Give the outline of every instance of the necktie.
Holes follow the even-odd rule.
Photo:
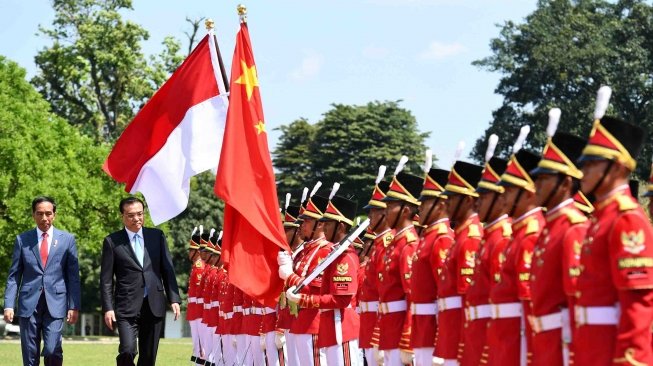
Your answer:
[[[45,231],[42,235],[42,240],[40,250],[40,254],[43,266],[45,268],[47,262],[48,256],[48,235]]]
[[[138,234],[137,233],[134,237],[134,250],[137,258],[142,267],[143,265],[143,254],[144,256],[142,243]]]

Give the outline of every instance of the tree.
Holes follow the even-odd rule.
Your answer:
[[[122,19],[120,12],[131,9],[131,0],[53,0],[55,18],[51,29],[41,27],[39,32],[53,40],[53,45],[38,52],[35,59],[39,72],[32,82],[52,106],[54,112],[99,142],[110,142],[116,139],[135,114],[159,86],[184,58],[178,53],[181,44],[169,36],[163,42],[164,49],[160,55],[147,59],[141,50],[141,43],[149,38],[148,32],[139,25]]]
[[[353,196],[362,208],[369,198],[378,167],[383,164],[388,166],[387,178],[391,175],[401,155],[406,155],[410,158],[407,170],[421,176],[425,149],[424,140],[428,137],[428,133],[420,133],[417,128],[417,122],[412,114],[399,106],[400,101],[377,102],[361,106],[334,104],[321,120],[313,126],[308,125],[307,120],[299,120],[280,128],[283,133],[274,151],[274,164],[279,173],[277,178],[281,183],[278,192],[282,194],[288,191],[300,191],[305,185],[310,187],[319,179],[325,184],[324,194],[328,194],[332,182],[341,182],[339,194],[345,196]]]
[[[76,235],[79,254],[82,285],[82,310],[89,311],[99,310],[99,272],[102,237],[121,227],[117,204],[124,194],[121,187],[101,172],[101,166],[108,152],[107,146],[96,146],[90,138],[83,136],[65,121],[49,111],[49,105],[35,89],[25,79],[25,70],[0,55],[0,159],[0,240],[3,244],[0,248],[0,270],[0,283],[5,284],[16,234],[35,227],[31,214],[31,200],[37,196],[46,195],[54,197],[58,203],[57,215],[54,225]],[[4,293],[4,285],[0,290]]]
[[[531,147],[540,148],[544,145],[548,109],[559,106],[563,112],[559,130],[587,137],[592,125],[592,115],[596,93],[601,85],[610,85],[614,91],[609,112],[642,127],[649,133],[653,126],[653,111],[650,101],[653,95],[653,7],[642,0],[623,0],[614,2],[602,0],[540,0],[535,11],[520,25],[509,20],[501,26],[499,36],[491,41],[492,56],[473,62],[478,66],[503,75],[495,91],[504,97],[502,106],[493,113],[493,120],[482,138],[477,141],[472,155],[480,161],[485,150],[487,136],[495,132],[501,137],[497,152],[507,155],[521,125],[530,124],[533,131],[528,140]],[[646,144],[636,172],[644,179],[650,163],[651,144]]]

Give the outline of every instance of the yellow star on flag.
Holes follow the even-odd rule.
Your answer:
[[[254,125],[257,131],[257,135],[259,135],[266,132],[265,127],[265,123],[264,125],[263,121],[259,121],[258,123]]]
[[[248,102],[251,98],[254,88],[259,86],[255,64],[248,68],[245,61],[241,60],[241,65],[242,73],[234,83],[240,84],[245,86],[248,100]]]

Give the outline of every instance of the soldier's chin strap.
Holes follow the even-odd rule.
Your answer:
[[[594,195],[595,192],[600,186],[603,182],[607,175],[609,170],[611,169],[614,163],[614,161],[613,160],[609,160],[607,165],[601,177],[597,182],[593,188],[587,194],[588,197]]]
[[[293,235],[289,244],[291,247],[293,242],[294,243],[296,237],[299,230],[299,227],[295,227],[294,230]]]
[[[396,228],[396,224],[397,225],[399,220],[401,216],[401,212],[402,212],[404,208],[406,203],[403,200],[402,202],[399,211],[395,220],[395,221],[391,227],[392,228]]]
[[[488,218],[489,215],[491,214],[497,200],[499,196],[498,192],[496,192],[492,191],[492,192],[494,196],[488,209],[484,218],[483,217],[483,222],[487,222]]]
[[[426,217],[424,219],[426,223],[426,225],[429,225],[431,220],[430,217],[434,209],[437,205],[439,201],[440,197],[436,197],[433,204],[427,213]]]
[[[520,188],[516,198],[515,201],[514,201],[509,214],[510,217],[513,217],[518,203],[519,203],[520,200],[523,192],[524,192],[524,189]]]
[[[339,222],[335,220],[336,226],[333,231],[333,234],[332,234],[330,242],[333,243],[335,243],[335,239],[337,232],[337,230]]]
[[[311,233],[310,238],[309,236],[308,241],[313,240],[314,235],[318,222],[317,218],[316,220],[315,218],[314,223]]]
[[[458,224],[455,221],[458,213],[460,209],[460,207],[462,203],[466,196],[460,195],[460,198],[452,215],[450,219],[452,220],[450,221],[454,221],[454,224]]]
[[[557,193],[562,182],[565,177],[562,173],[557,175],[557,180],[555,186],[555,187],[549,194],[541,206],[546,208],[551,200],[555,195]]]

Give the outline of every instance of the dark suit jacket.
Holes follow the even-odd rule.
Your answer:
[[[14,308],[16,315],[20,317],[28,317],[32,315],[36,307],[43,290],[49,313],[54,318],[64,318],[68,310],[74,309],[79,310],[81,305],[81,291],[76,243],[73,234],[54,228],[51,240],[47,263],[44,268],[41,259],[36,228],[17,235],[15,240],[11,266],[9,270],[5,295],[5,308]],[[18,295],[18,309],[14,306],[17,293]]]
[[[120,230],[111,234],[104,239],[102,253],[100,287],[103,312],[114,310],[117,317],[135,317],[139,312],[143,303],[144,286],[147,286],[148,294],[148,301],[152,314],[158,317],[164,317],[167,303],[165,298],[171,303],[180,303],[180,298],[174,270],[164,234],[161,230],[143,227],[144,253],[143,266],[138,262],[125,229]]]

